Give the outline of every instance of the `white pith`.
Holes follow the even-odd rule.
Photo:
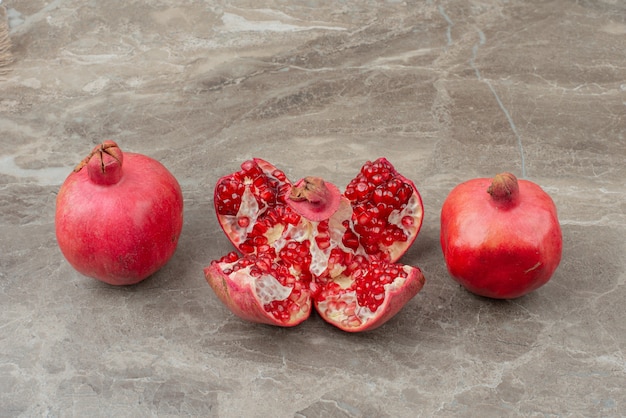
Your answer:
[[[222,215],[222,220],[224,224],[224,229],[231,231],[229,234],[237,245],[244,242],[249,232],[251,232],[258,218],[265,210],[265,208],[260,208],[256,199],[250,188],[251,179],[246,178],[244,182],[245,188],[241,198],[241,203],[238,211],[236,215]],[[241,227],[238,221],[242,218],[248,218],[249,220],[247,227]]]
[[[270,274],[264,274],[259,277],[255,277],[250,274],[251,265],[229,274],[230,279],[242,287],[247,287],[252,288],[262,306],[275,301],[279,301],[287,299],[291,294],[293,287],[282,285],[275,277]],[[223,271],[231,268],[238,262],[222,263],[220,266]]]
[[[255,283],[257,296],[260,302],[264,305],[274,301],[279,301],[287,299],[291,293],[293,289],[292,287],[283,286],[273,275],[265,274],[256,279]]]
[[[319,232],[317,227],[319,223],[315,222],[312,225],[312,232],[310,240],[311,243],[310,248],[311,255],[312,257],[310,265],[310,272],[316,276],[320,276],[327,269],[330,253],[333,247],[333,243],[327,248],[323,250],[319,248],[319,247],[315,239],[318,236]]]
[[[420,218],[422,215],[422,208],[416,195],[412,194],[409,200],[405,206],[401,211],[393,210],[390,214],[388,218],[388,223],[396,226],[402,230],[406,234],[404,235],[410,236],[414,234],[418,227],[417,223],[415,222],[407,228],[407,227],[403,225],[402,220],[406,215],[412,218]]]

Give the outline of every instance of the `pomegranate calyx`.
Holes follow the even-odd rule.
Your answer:
[[[519,195],[519,185],[516,176],[508,172],[505,172],[498,174],[493,178],[492,183],[487,190],[487,191],[496,203],[505,204],[511,204],[515,203]]]
[[[325,182],[322,178],[316,177],[305,177],[293,185],[290,192],[286,200],[289,206],[302,216],[313,221],[321,221],[329,218],[338,210],[341,199],[341,193],[335,185]]]
[[[105,185],[110,185],[118,183],[122,176],[123,153],[116,143],[111,140],[107,140],[95,147],[88,156],[83,159],[74,169],[74,172],[78,172],[86,166],[88,171],[89,179],[96,184]]]

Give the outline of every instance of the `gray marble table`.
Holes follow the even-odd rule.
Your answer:
[[[15,61],[0,81],[0,417],[95,417],[214,416],[225,417],[489,417],[494,416],[565,417],[622,416],[626,414],[626,243],[626,3],[617,0],[349,1],[320,0],[156,1],[5,0]],[[428,282],[392,321],[369,333],[347,334],[314,317],[293,329],[254,325],[239,320],[221,304],[203,278],[202,267],[232,249],[216,222],[212,199],[215,181],[252,156],[269,159],[294,179],[317,173],[343,188],[365,161],[384,156],[417,185],[425,202],[423,231],[401,262],[421,266]],[[116,288],[79,275],[61,256],[54,234],[55,194],[66,176],[94,145],[112,138],[125,150],[143,153],[160,160],[179,179],[185,198],[185,223],[177,252],[164,269],[136,286]],[[512,301],[495,301],[472,296],[448,277],[439,245],[439,209],[451,187],[471,177],[490,177],[505,169],[539,184],[555,199],[565,239],[562,263],[549,284],[529,295]]]

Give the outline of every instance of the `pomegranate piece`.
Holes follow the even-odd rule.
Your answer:
[[[122,151],[114,141],[105,141],[94,149],[65,180],[57,195],[55,222],[57,242],[67,261],[80,273],[114,285],[129,285],[142,281],[165,265],[175,252],[183,223],[183,198],[179,184],[172,174],[159,162],[144,155]]]
[[[231,309],[233,313],[248,321],[273,325],[280,324],[287,326],[297,325],[308,317],[311,309],[310,289],[307,282],[296,277],[288,265],[275,256],[273,250],[265,253],[248,255],[240,258],[238,254],[233,252],[219,260],[212,262],[210,266],[205,269],[205,274],[209,283],[220,300]]]
[[[512,173],[501,173],[492,179],[484,178],[473,179],[456,186],[450,193],[442,206],[440,242],[447,267],[451,276],[471,292],[483,296],[500,299],[510,299],[522,296],[546,284],[560,263],[562,250],[562,236],[554,201],[536,184],[526,180],[518,180]]]
[[[307,177],[292,184],[283,172],[264,160],[254,159],[244,162],[239,171],[221,178],[215,187],[214,202],[218,220],[228,238],[243,255],[235,260],[233,255],[213,263],[205,269],[205,277],[222,301],[237,315],[247,320],[283,326],[294,326],[310,315],[311,297],[322,318],[345,331],[358,331],[375,328],[394,316],[423,286],[424,278],[419,268],[395,264],[415,240],[422,223],[423,209],[421,198],[414,184],[396,171],[388,160],[381,158],[373,162],[367,162],[341,195],[337,187],[317,177]],[[239,266],[258,263],[260,256],[272,269],[273,282],[265,274],[263,281],[272,283],[272,291],[259,294],[258,277]]]
[[[421,290],[425,282],[424,276],[419,268],[405,265],[391,263],[376,259],[370,261],[363,255],[354,255],[335,249],[330,256],[329,275],[318,278],[319,291],[315,296],[314,304],[317,311],[323,319],[345,331],[352,332],[375,329],[396,315],[406,303]]]

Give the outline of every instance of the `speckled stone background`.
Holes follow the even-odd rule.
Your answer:
[[[0,80],[0,417],[149,417],[160,416],[239,417],[494,417],[499,416],[562,417],[626,416],[626,250],[626,5],[622,0],[342,1],[331,0],[146,1],[5,0],[15,60]],[[426,207],[422,232],[401,262],[422,267],[427,285],[393,320],[375,331],[355,335],[341,332],[315,316],[296,328],[286,329],[243,323],[220,303],[204,280],[202,268],[231,249],[215,218],[211,197],[216,180],[252,156],[268,159],[294,179],[317,173],[343,188],[364,162],[384,155],[420,189]],[[185,198],[185,223],[178,250],[164,269],[136,286],[115,288],[77,274],[60,255],[54,233],[55,195],[73,166],[103,139],[115,139],[123,149],[158,158],[179,179]],[[473,177],[490,177],[504,169],[540,184],[557,203],[564,236],[563,261],[550,283],[517,301],[495,301],[473,296],[454,283],[447,274],[438,241],[440,205],[455,184]]]

